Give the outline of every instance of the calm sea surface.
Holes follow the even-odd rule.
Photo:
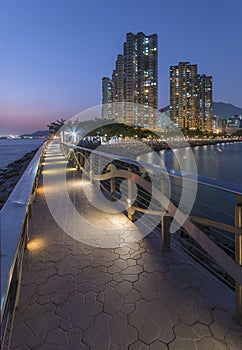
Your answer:
[[[40,147],[40,145],[45,141],[42,139],[0,139],[0,169],[1,169],[5,168],[8,164],[20,158],[26,154],[27,153]]]
[[[149,163],[154,163],[165,166],[168,169],[182,170],[186,172],[192,172],[193,168],[192,164],[195,164],[198,175],[210,178],[213,178],[242,185],[242,143],[230,143],[224,144],[222,143],[218,145],[179,149],[172,151],[163,151],[159,152],[159,157],[153,152],[146,155],[142,156],[142,160]],[[237,201],[236,196],[227,192],[202,185],[199,184],[195,201],[191,215],[201,216],[220,221],[230,224],[234,224],[234,205]],[[178,203],[181,190],[181,181],[176,178],[172,180],[173,184],[173,195],[174,201]],[[183,165],[179,167],[179,161]],[[192,161],[193,156],[196,162]]]
[[[165,165],[167,169],[173,169],[178,170],[182,169],[187,172],[192,172],[194,163],[191,158],[191,154],[194,157],[198,175],[242,184],[242,142],[238,143],[222,143],[217,145],[178,149],[171,151],[160,151],[159,154],[161,160],[158,159],[156,152],[149,153],[139,158],[146,162],[156,164]],[[182,166],[181,168],[179,165],[179,159]]]

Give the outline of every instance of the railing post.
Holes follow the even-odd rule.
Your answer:
[[[93,176],[93,164],[92,153],[90,153],[89,158],[89,173],[90,181],[92,184]]]
[[[135,211],[132,207],[132,203],[134,198],[133,197],[133,184],[131,179],[128,179],[128,197],[127,202],[128,200],[128,205],[127,209],[128,217],[131,221],[133,221],[135,216]],[[128,168],[128,171],[131,172],[131,168]]]
[[[172,219],[172,217],[166,214],[165,213],[162,217],[161,227],[162,231],[162,252],[163,254],[170,251],[170,227]]]
[[[115,193],[116,189],[116,181],[115,177],[114,177],[110,179],[110,194],[113,195]],[[116,169],[115,165],[111,164],[109,164],[107,168],[107,171],[111,173],[111,176],[112,174]],[[99,173],[101,174],[101,170]]]
[[[64,131],[61,131],[60,135],[61,139],[61,143],[64,143],[65,139],[64,141]]]
[[[110,179],[110,194],[113,195],[115,193],[116,189],[116,182],[115,178],[111,178],[113,179]]]
[[[236,282],[235,286],[236,310],[236,318],[238,323],[242,325],[242,285]],[[241,267],[242,265],[242,235],[237,234],[235,237],[235,260]],[[235,226],[241,228],[242,228],[242,204],[241,202],[235,205]]]

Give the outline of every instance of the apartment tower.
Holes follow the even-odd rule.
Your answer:
[[[213,128],[212,123],[213,118],[212,111],[212,77],[203,74],[198,76],[199,100],[199,129],[204,132],[208,131],[208,132],[212,131]]]
[[[195,130],[198,126],[198,112],[199,108],[198,99],[198,86],[197,65],[192,65],[188,62],[181,62],[176,66],[171,66],[170,69],[170,117],[173,122],[179,127],[183,129],[191,129]]]
[[[181,62],[176,66],[170,66],[170,118],[180,129],[193,130],[212,131],[212,76],[199,75],[197,71],[197,65],[189,62]]]
[[[102,80],[102,114],[103,118],[111,120],[112,118],[112,83],[109,77],[103,77]]]
[[[124,48],[123,55],[118,55],[117,58],[115,68],[112,75],[111,84],[113,108],[113,119],[118,122],[122,122],[132,125],[145,127],[153,129],[157,128],[158,98],[158,40],[156,34],[147,36],[143,33],[139,32],[139,34],[127,33]],[[103,114],[103,118],[107,118],[107,115]],[[103,101],[107,100],[103,96]]]

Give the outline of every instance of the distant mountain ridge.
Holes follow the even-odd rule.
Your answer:
[[[218,115],[219,117],[227,119],[236,115],[241,115],[242,117],[242,108],[233,105],[233,104],[221,102],[214,102],[213,100],[213,115]]]
[[[242,108],[233,105],[233,104],[221,102],[214,102],[213,100],[213,115],[217,115],[222,118],[225,119],[227,119],[234,116],[235,115],[241,115],[242,117]],[[169,105],[161,109],[162,112],[168,111],[170,106]]]
[[[48,137],[50,135],[50,131],[48,130],[39,130],[32,133],[28,134],[26,134],[26,133],[19,136],[22,137]]]

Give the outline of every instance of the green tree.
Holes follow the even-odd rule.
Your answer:
[[[240,129],[238,130],[231,135],[233,136],[237,136],[241,137],[242,135],[242,129]]]
[[[54,134],[55,135],[58,131],[64,124],[66,120],[63,119],[57,120],[53,122],[52,122],[46,126],[49,128],[50,132]]]

